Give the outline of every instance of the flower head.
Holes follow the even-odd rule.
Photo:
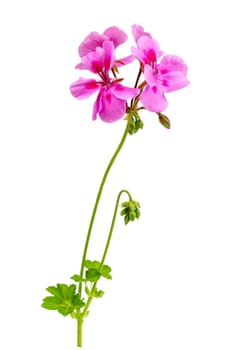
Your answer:
[[[89,53],[95,51],[97,47],[103,47],[103,43],[106,41],[112,41],[115,49],[120,45],[124,43],[128,38],[127,34],[122,30],[117,27],[113,26],[106,29],[103,34],[99,34],[98,32],[91,32],[83,41],[80,45],[78,49],[78,50],[80,57],[86,56]]]
[[[174,91],[184,87],[189,84],[189,83],[186,77],[187,73],[187,67],[183,60],[179,57],[174,55],[166,55],[158,62],[159,58],[164,54],[160,49],[158,42],[152,38],[150,34],[145,32],[141,26],[133,25],[132,30],[137,46],[137,48],[132,48],[133,55],[140,61],[146,82],[147,83],[145,88],[140,95],[140,101],[147,110],[154,112],[161,112],[167,108],[167,101],[164,94],[165,93]]]
[[[103,43],[106,41],[111,41],[113,44],[115,50],[119,45],[120,45],[127,41],[128,37],[126,33],[122,30],[115,26],[113,26],[108,28],[102,33],[104,34],[100,34],[97,32],[91,32],[83,41],[80,45],[78,49],[79,55],[82,58],[88,54],[95,51],[98,47],[103,47]],[[119,59],[115,61],[114,65],[118,67],[127,64],[131,63],[134,59],[134,55],[129,55],[129,56]],[[80,64],[79,63],[76,67],[76,68],[80,68]]]
[[[79,99],[87,98],[95,92],[99,91],[97,98],[94,104],[92,118],[93,120],[97,119],[97,113],[101,119],[106,122],[113,122],[121,118],[126,113],[126,99],[135,97],[138,93],[140,89],[131,88],[123,86],[120,82],[123,79],[118,79],[110,77],[110,72],[113,67],[115,60],[114,46],[113,41],[107,40],[103,42],[101,47],[97,46],[94,51],[92,50],[84,56],[82,57],[82,61],[76,68],[89,70],[99,76],[100,80],[88,79],[81,78],[72,84],[70,89],[73,96]]]

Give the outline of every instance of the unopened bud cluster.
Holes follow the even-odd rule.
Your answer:
[[[134,220],[139,218],[140,216],[140,209],[139,211],[140,206],[139,202],[131,200],[130,201],[122,203],[121,205],[123,209],[122,208],[121,215],[124,216],[124,220],[125,224],[128,224],[130,220],[131,221],[135,221]]]
[[[130,135],[132,135],[138,132],[138,130],[143,128],[144,125],[143,122],[140,117],[137,111],[132,111],[128,114],[127,118],[129,122],[129,127],[128,131]]]

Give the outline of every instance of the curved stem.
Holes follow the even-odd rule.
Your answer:
[[[109,247],[112,236],[113,231],[116,219],[117,212],[121,195],[124,193],[128,194],[129,199],[131,202],[132,198],[130,194],[127,190],[121,190],[118,195],[115,206],[114,214],[113,215],[112,222],[110,228],[108,237],[105,248],[101,261],[100,269],[103,265],[105,260]]]
[[[85,244],[82,259],[80,271],[80,276],[83,277],[84,268],[84,264],[86,259],[87,252],[90,239],[93,225],[95,218],[97,210],[101,196],[108,174],[116,158],[123,146],[125,142],[128,132],[128,128],[129,124],[128,121],[124,132],[124,133],[120,142],[106,169],[104,174],[99,188],[94,206],[92,213],[91,219],[90,221]],[[80,282],[79,285],[79,292],[81,298],[82,288],[82,282]]]
[[[107,241],[105,247],[103,255],[101,261],[100,267],[100,270],[103,265],[107,254],[112,236],[113,231],[116,219],[117,212],[119,205],[120,198],[122,194],[122,193],[126,193],[128,196],[130,201],[131,200],[132,200],[131,194],[126,190],[121,190],[118,195],[117,198],[111,224],[109,232]],[[88,298],[87,302],[80,316],[78,317],[80,317],[79,321],[82,326],[83,318],[85,316],[92,301],[94,297],[90,295]],[[98,281],[97,281],[93,284],[92,291],[95,291]]]

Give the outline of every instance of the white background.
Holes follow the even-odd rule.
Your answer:
[[[125,227],[122,220],[118,219],[107,261],[113,268],[113,280],[104,284],[105,296],[92,304],[90,315],[84,325],[84,350],[104,349],[209,350],[233,350],[233,288],[232,275],[233,269],[232,176],[232,126],[232,14],[230,1],[165,1],[77,1],[22,1],[3,1],[0,6],[0,33],[1,39],[0,72],[0,239],[1,327],[0,348],[6,350],[76,349],[76,321],[40,308],[42,298],[46,295],[45,287],[61,282],[70,283],[69,277],[78,272],[86,232],[96,192],[104,169],[124,130],[125,120],[110,125],[98,120],[92,123],[91,112],[94,98],[77,102],[69,93],[69,85],[80,76],[90,76],[88,72],[79,72],[73,68],[79,62],[77,47],[89,32],[95,30],[101,32],[110,26],[117,25],[128,33],[130,41],[119,49],[119,57],[128,54],[132,45],[131,24],[140,24],[156,38],[165,52],[181,56],[189,66],[190,87],[168,95],[169,107],[166,112],[172,123],[172,130],[166,130],[158,122],[156,115],[147,112],[141,113],[145,126],[142,132],[128,138],[107,182],[93,235],[89,258],[100,259],[117,192],[123,188],[129,189],[136,200],[140,201],[142,214],[140,220]],[[136,71],[124,69],[131,85],[135,79]]]

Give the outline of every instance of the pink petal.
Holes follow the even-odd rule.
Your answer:
[[[150,64],[156,62],[158,58],[164,53],[160,50],[158,42],[151,38],[147,36],[140,36],[137,42],[138,49],[133,48],[132,53],[137,55],[136,56],[142,63],[146,64]]]
[[[105,56],[104,57],[104,62],[103,62],[106,69],[108,71],[113,67],[115,59],[114,49],[113,42],[111,41],[105,41],[103,44],[103,48]]]
[[[129,56],[119,59],[117,59],[114,63],[115,66],[120,67],[127,64],[131,63],[135,58],[135,56],[133,55],[129,55]]]
[[[104,52],[102,48],[98,47],[97,46],[96,50],[89,53],[85,56],[82,57],[82,62],[76,65],[75,67],[76,69],[85,70],[89,70],[93,72],[94,73],[98,73],[103,67],[104,63]]]
[[[102,120],[106,122],[113,122],[119,120],[125,114],[126,110],[126,101],[124,100],[119,99],[112,94],[111,89],[111,88],[107,89],[102,89],[101,94],[101,107],[99,111],[99,115]]]
[[[97,47],[96,50],[89,53],[85,56],[82,57],[82,62],[77,65],[76,68],[81,69],[86,69],[92,71],[93,73],[97,73],[101,71],[103,67],[104,63],[104,52],[103,48],[99,47]]]
[[[147,86],[140,96],[140,101],[144,107],[148,110],[152,112],[160,112],[164,111],[167,107],[167,101],[162,91],[156,86],[155,85],[152,89],[148,86]]]
[[[137,44],[138,39],[143,35],[147,36],[151,38],[151,34],[144,31],[144,28],[142,26],[138,25],[136,25],[136,24],[132,26],[132,31],[134,38]]]
[[[102,90],[101,90],[98,95],[93,107],[92,118],[92,120],[96,120],[97,119],[97,115],[101,109],[102,107],[101,100],[101,96]]]
[[[95,80],[91,79],[86,79],[80,78],[79,80],[71,84],[70,89],[72,95],[78,99],[84,99],[88,97],[98,90],[99,88],[98,84]]]
[[[147,59],[146,59],[144,54],[142,50],[141,50],[137,48],[133,47],[132,46],[131,51],[134,57],[138,59],[141,62],[145,64],[147,63]]]
[[[160,63],[159,65],[159,69],[162,74],[173,71],[178,71],[184,74],[185,76],[187,73],[187,66],[182,59],[182,58],[179,57],[174,55],[167,55],[162,58]]]
[[[126,100],[137,96],[140,90],[141,89],[126,87],[118,83],[116,83],[111,86],[111,91],[114,95],[114,96],[118,98],[126,101]]]
[[[186,77],[182,72],[178,71],[174,71],[166,74],[161,75],[162,80],[161,82],[162,86],[162,89],[166,92],[170,92],[175,91],[184,87],[188,85],[189,83],[189,82]]]
[[[77,69],[83,70],[88,69],[90,68],[87,68],[85,64],[82,62],[81,62],[79,63],[74,67]]]
[[[84,40],[80,45],[78,49],[78,50],[80,57],[82,57],[95,50],[97,46],[98,47],[102,47],[103,42],[108,39],[107,38],[107,37],[96,32],[91,32]]]
[[[109,40],[113,42],[115,48],[119,47],[118,46],[126,41],[127,41],[128,37],[126,33],[117,27],[113,26],[105,30],[103,34],[109,39],[107,40]]]
[[[154,73],[154,69],[149,65],[145,65],[144,68],[144,73],[145,79],[148,85],[152,87],[157,83],[156,76]]]
[[[110,41],[104,41],[103,43],[103,47],[98,47],[93,51],[87,54],[86,56],[82,57],[82,62],[77,65],[76,68],[81,69],[86,69],[91,71],[94,73],[98,73],[102,71],[104,69],[105,72],[110,70],[112,67],[114,63],[115,58],[114,51],[114,47],[112,42]]]

